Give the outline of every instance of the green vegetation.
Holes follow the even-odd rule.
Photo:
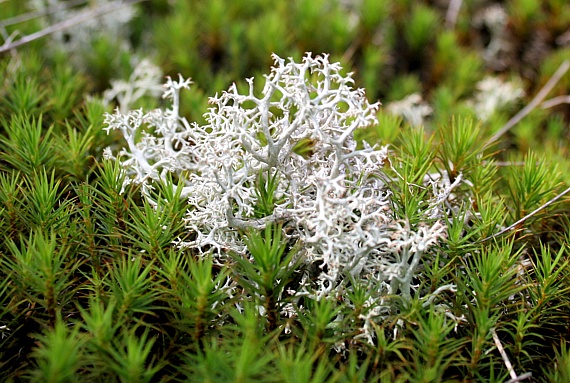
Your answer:
[[[505,382],[517,378],[540,382],[567,382],[570,374],[570,196],[548,203],[570,187],[569,93],[570,3],[560,0],[463,1],[456,16],[429,1],[389,0],[335,1],[313,0],[265,0],[143,1],[97,13],[100,6],[115,6],[112,1],[96,1],[40,14],[29,20],[14,19],[26,12],[48,10],[37,1],[0,1],[0,341],[0,375],[8,382],[167,382],[172,381],[241,382]],[[329,61],[342,63],[342,73],[354,72],[355,86],[365,88],[369,102],[381,101],[376,123],[353,133],[359,148],[388,145],[382,181],[391,200],[386,212],[399,226],[392,236],[426,236],[419,251],[404,246],[390,255],[410,270],[389,283],[344,272],[333,296],[315,294],[324,265],[301,257],[305,248],[286,219],[234,231],[243,248],[205,251],[179,244],[195,241],[198,234],[188,224],[189,199],[180,180],[192,178],[187,172],[169,173],[147,185],[131,181],[121,162],[111,156],[127,145],[118,130],[106,131],[105,113],[168,108],[171,103],[160,98],[156,86],[164,81],[147,73],[131,75],[146,57],[175,80],[179,73],[192,78],[192,87],[173,102],[181,115],[201,126],[207,118],[209,96],[219,95],[233,83],[243,95],[250,88],[246,78],[256,77],[251,89],[258,95],[272,63],[271,53],[300,62],[306,52],[330,54]],[[278,172],[257,173],[251,219],[262,221],[284,202]],[[88,20],[11,49],[11,42],[81,14],[92,11]],[[319,150],[319,143],[303,136],[290,151],[306,162]],[[155,127],[147,126],[135,138],[156,137]],[[273,131],[257,136],[265,148]],[[441,205],[430,204],[440,196]]]

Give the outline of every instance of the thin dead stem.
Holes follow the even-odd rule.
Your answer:
[[[566,96],[561,96],[550,99],[543,102],[541,106],[542,109],[546,109],[554,107],[563,104],[570,104],[570,95],[564,95]]]
[[[458,15],[462,4],[462,0],[450,0],[448,8],[446,13],[445,24],[446,28],[451,29],[455,27]]]
[[[72,1],[68,1],[63,4],[49,6],[42,10],[38,11],[30,12],[13,17],[4,20],[0,20],[0,28],[21,23],[27,21],[43,16],[69,9],[87,2],[87,0],[74,0]]]
[[[539,212],[551,205],[557,201],[562,197],[570,192],[570,187],[565,190],[552,199],[547,202],[532,212],[525,216],[506,228],[497,233],[483,239],[478,242],[484,242],[491,239],[495,238],[511,230],[527,220]]]
[[[533,110],[541,104],[543,100],[570,68],[570,60],[565,60],[560,66],[554,74],[544,86],[530,102],[514,116],[485,143],[484,147],[486,148],[490,146],[494,143],[527,115]]]
[[[38,39],[39,39],[55,32],[69,28],[73,26],[104,15],[120,9],[127,6],[144,1],[145,0],[127,0],[127,1],[99,7],[83,12],[76,16],[50,26],[39,31],[23,37],[15,41],[8,41],[1,46],[0,47],[0,54],[14,49]]]

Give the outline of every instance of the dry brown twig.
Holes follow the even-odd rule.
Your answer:
[[[559,67],[552,77],[549,80],[530,102],[514,116],[485,143],[484,147],[487,148],[493,144],[501,137],[533,110],[541,104],[543,100],[570,68],[570,60],[565,60]]]
[[[88,0],[71,0],[61,4],[50,6],[48,6],[44,10],[38,11],[30,12],[6,19],[0,21],[0,28],[21,23],[27,21],[32,20],[36,18],[72,8],[79,5],[85,4]]]
[[[141,2],[146,0],[129,0],[122,2],[118,2],[102,6],[88,10],[68,19],[45,28],[37,32],[25,36],[15,41],[7,40],[0,48],[0,54],[4,53],[43,37],[58,31],[66,29],[86,21],[99,17],[117,10],[126,6]]]
[[[570,68],[570,60],[565,60],[559,67],[555,73],[527,106],[526,106],[513,117],[493,136],[487,142],[484,147],[488,147],[495,143],[498,139],[527,115],[534,109],[541,104],[543,108],[551,107],[562,103],[570,101],[570,96],[565,96],[557,97],[542,103],[545,98],[552,89]],[[483,239],[478,242],[484,242],[490,239],[495,238],[511,230],[527,220],[539,212],[551,205],[570,192],[570,187],[565,190],[535,210],[506,228],[497,233]]]
[[[570,104],[570,95],[567,95],[563,96],[559,96],[545,101],[541,104],[541,108],[544,109],[552,108],[553,107],[566,103],[566,104]]]
[[[570,192],[570,187],[569,187],[555,197],[550,200],[536,209],[532,212],[517,221],[506,228],[497,233],[483,239],[478,242],[484,242],[490,239],[495,238],[511,230],[527,220],[539,212],[551,205],[557,201],[562,197]]]
[[[448,8],[446,13],[445,24],[446,28],[451,29],[455,27],[457,19],[460,9],[462,5],[462,0],[450,0]]]
[[[511,378],[507,383],[512,383],[519,382],[532,376],[532,373],[526,373],[518,376],[514,370],[498,336],[494,328],[491,331],[493,339],[498,350],[500,354],[503,359],[508,371]]]

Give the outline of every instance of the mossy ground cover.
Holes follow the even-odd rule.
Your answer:
[[[569,185],[570,4],[562,0],[460,1],[346,1],[302,0],[89,2],[8,1],[0,2],[0,225],[0,375],[5,381],[62,382],[256,381],[301,382],[442,382],[570,381],[570,252]],[[170,171],[137,183],[119,151],[128,145],[119,130],[108,130],[108,116],[142,110],[176,111],[176,116],[204,128],[218,112],[208,99],[236,84],[236,92],[247,93],[250,86],[258,96],[274,62],[271,53],[300,63],[308,52],[340,63],[342,76],[353,72],[355,87],[364,88],[369,103],[383,102],[375,113],[378,122],[354,131],[355,151],[385,147],[387,159],[376,170],[387,201],[390,241],[399,241],[392,250],[372,249],[385,274],[359,278],[354,268],[340,273],[333,286],[323,285],[322,277],[331,273],[322,256],[295,231],[310,228],[283,218],[271,220],[287,193],[278,184],[285,175],[274,172],[261,173],[250,185],[256,200],[250,219],[264,224],[235,227],[234,236],[243,249],[180,246],[195,241],[198,235],[184,181],[193,170]],[[180,73],[194,82],[176,101],[159,98],[165,75],[177,80]],[[316,158],[321,147],[318,141],[304,138],[290,148],[300,163]],[[161,138],[164,132],[146,126],[131,137],[138,143],[145,137]],[[60,28],[16,47],[17,40],[55,25]],[[266,147],[276,128],[254,137]],[[348,212],[357,220],[365,214],[360,205]],[[347,184],[358,184],[358,178],[346,170]],[[405,266],[409,273],[398,274],[389,265]],[[434,241],[416,239],[434,234]],[[317,85],[317,74],[306,83]]]

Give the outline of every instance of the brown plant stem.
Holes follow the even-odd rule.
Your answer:
[[[552,77],[549,80],[530,102],[514,116],[485,143],[484,148],[491,146],[493,144],[501,137],[533,110],[541,104],[543,100],[570,68],[570,60],[565,60],[559,67]]]
[[[497,233],[487,237],[478,242],[484,242],[488,240],[499,236],[507,232],[521,224],[528,219],[542,210],[551,205],[562,197],[570,192],[570,187],[569,187],[555,197],[520,219],[506,228]]]
[[[1,46],[0,47],[0,54],[1,54],[41,38],[58,31],[66,29],[81,23],[117,10],[123,7],[137,3],[146,0],[129,0],[116,4],[111,4],[107,6],[103,6],[87,11],[63,21],[47,27],[37,32],[25,36],[13,42],[9,41]]]

